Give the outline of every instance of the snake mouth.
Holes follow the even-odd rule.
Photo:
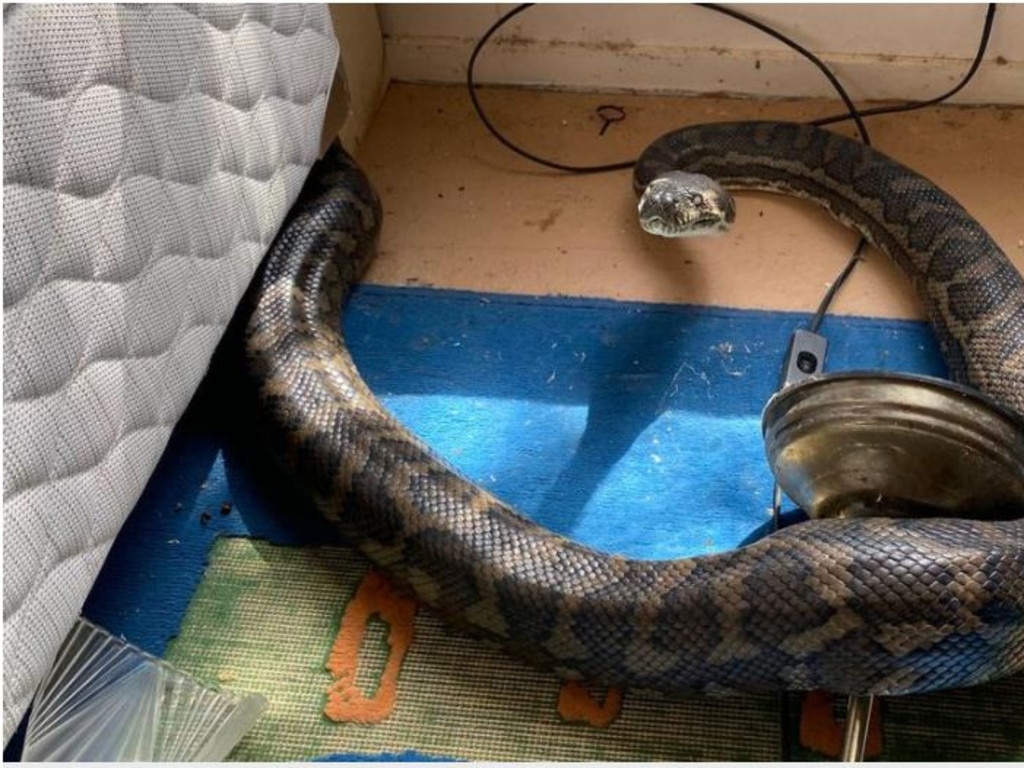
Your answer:
[[[640,219],[640,225],[642,229],[650,234],[662,237],[675,239],[722,234],[730,230],[732,219],[715,216],[704,216],[694,220],[683,222],[670,219],[667,220],[659,216],[652,216]]]

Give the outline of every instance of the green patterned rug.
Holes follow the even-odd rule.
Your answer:
[[[474,640],[448,633],[436,618],[396,592],[353,551],[335,547],[316,548],[281,546],[242,537],[221,537],[215,542],[204,577],[165,658],[201,677],[238,689],[263,693],[269,709],[231,755],[236,760],[285,761],[335,754],[396,754],[411,750],[421,755],[460,759],[513,761],[680,760],[778,760],[782,741],[779,696],[669,698],[635,691],[586,691],[517,663]],[[1023,694],[1019,677],[981,688],[883,702],[868,750],[888,760],[1024,760]],[[841,738],[841,715],[826,696],[790,696],[792,758],[821,760],[833,757]]]

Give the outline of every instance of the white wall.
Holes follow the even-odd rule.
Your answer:
[[[330,8],[334,30],[339,43],[339,67],[336,74],[324,127],[324,147],[337,135],[349,150],[356,149],[372,118],[387,85],[387,81],[381,32],[375,6],[371,3],[332,4]]]
[[[478,63],[479,82],[550,86],[575,89],[617,89],[646,92],[724,92],[767,96],[831,96],[834,92],[818,71],[801,57],[765,34],[709,10],[685,4],[551,4],[536,5],[511,21],[491,42]],[[738,4],[731,7],[748,13],[791,36],[828,62],[855,99],[926,98],[950,88],[967,68],[975,53],[986,9],[984,4]],[[475,40],[513,4],[422,4],[378,4],[390,77],[398,80],[456,82],[464,79],[466,62]],[[959,102],[1024,104],[1024,5],[1000,5],[985,63],[969,87],[958,96]]]

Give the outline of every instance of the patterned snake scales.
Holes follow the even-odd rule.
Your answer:
[[[1024,519],[987,522],[957,519],[828,519],[795,525],[735,551],[671,561],[638,561],[594,551],[533,523],[453,470],[387,413],[358,374],[338,328],[338,318],[353,284],[374,254],[381,218],[380,203],[364,175],[345,153],[335,147],[315,170],[254,284],[244,348],[273,448],[323,512],[360,550],[449,622],[563,676],[665,691],[806,690],[894,695],[974,684],[1024,669]],[[920,175],[856,141],[803,124],[744,122],[687,127],[660,138],[647,149],[634,170],[638,189],[662,172],[680,167],[716,178],[727,188],[770,190],[812,199],[890,256],[912,282],[940,341],[951,373],[1024,414],[1024,280],[988,234],[955,200]]]

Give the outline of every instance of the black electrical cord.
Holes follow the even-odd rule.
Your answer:
[[[979,68],[984,58],[990,38],[997,7],[997,3],[988,3],[987,11],[975,57],[967,71],[953,88],[938,96],[924,100],[907,102],[903,104],[876,107],[860,111],[860,116],[865,117],[911,111],[935,105],[947,100],[964,88],[971,80]],[[849,120],[849,115],[834,115],[810,121],[814,125],[821,126]]]
[[[523,3],[499,17],[477,42],[469,58],[466,75],[466,83],[470,99],[479,118],[488,131],[502,144],[517,154],[541,165],[557,170],[580,174],[600,173],[628,169],[634,166],[636,160],[631,160],[599,165],[572,165],[543,158],[520,147],[503,135],[489,119],[477,97],[475,81],[475,67],[478,56],[493,34],[513,18],[534,5],[534,3]]]
[[[832,71],[812,52],[766,24],[730,7],[708,3],[698,5],[746,23],[773,37],[807,58],[829,81],[848,109],[848,113],[820,118],[809,122],[814,125],[826,125],[853,119],[865,143],[870,144],[870,137],[861,118],[910,111],[941,103],[962,90],[973,78],[982,63],[991,34],[997,3],[989,3],[976,55],[971,65],[957,85],[941,95],[925,100],[861,110],[856,107]],[[512,151],[532,161],[553,169],[574,173],[596,173],[628,169],[635,164],[636,159],[597,165],[575,165],[543,158],[517,145],[505,136],[489,119],[476,93],[475,70],[477,59],[490,38],[509,21],[536,3],[524,3],[515,7],[497,19],[477,42],[469,58],[466,77],[467,90],[476,113],[488,131],[501,143]]]
[[[863,252],[867,245],[867,240],[861,237],[852,255],[833,283],[829,287],[823,296],[808,326],[808,330],[813,333],[817,333],[834,299],[858,263],[863,260]]]
[[[853,119],[863,142],[870,146],[871,142],[867,128],[861,118],[862,114],[855,105],[838,79],[829,67],[818,57],[812,52],[795,41],[762,22],[728,6],[724,6],[713,3],[697,3],[696,5],[725,15],[745,23],[778,40],[799,53],[814,65],[825,77],[833,87],[848,111],[844,119]]]

